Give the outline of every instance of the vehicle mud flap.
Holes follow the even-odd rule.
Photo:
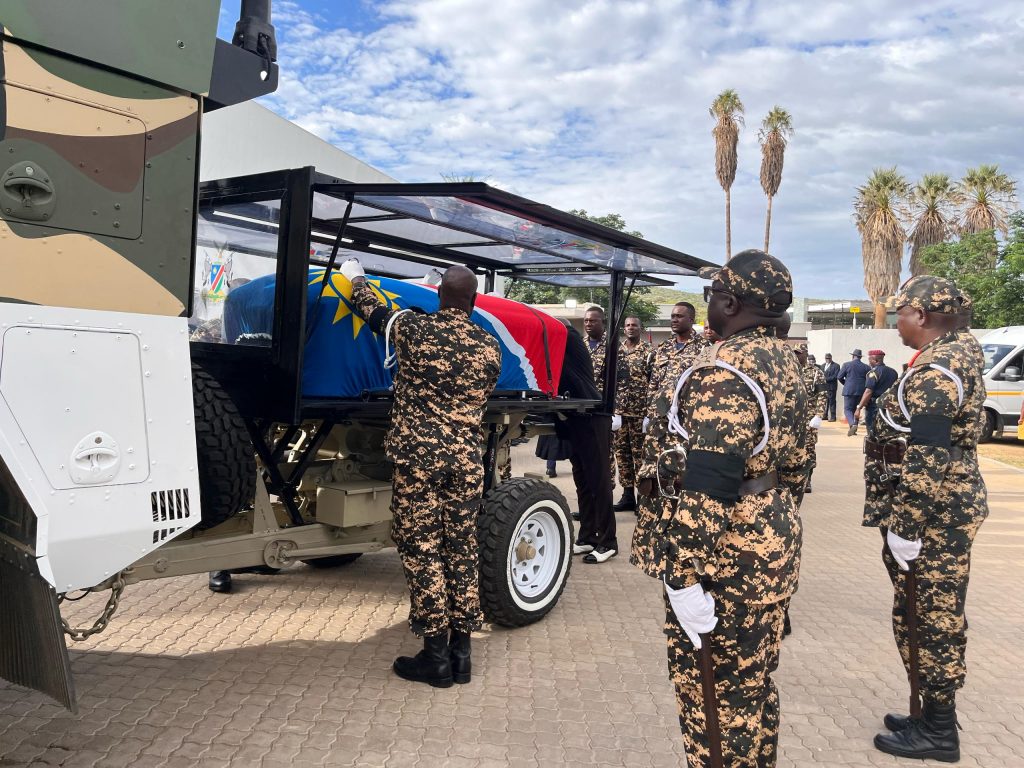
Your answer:
[[[0,678],[51,696],[73,712],[77,712],[75,691],[55,590],[39,573],[35,558],[29,550],[35,538],[35,516],[0,460]]]

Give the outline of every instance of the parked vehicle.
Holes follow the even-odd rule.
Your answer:
[[[1008,431],[1012,432],[1019,422],[1021,413],[1024,408],[1024,382],[1021,377],[1024,370],[1024,326],[1010,326],[991,331],[980,340],[985,356],[984,378],[987,394],[984,406],[984,420],[981,441],[985,442]]]

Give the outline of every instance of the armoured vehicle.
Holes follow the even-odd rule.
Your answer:
[[[268,3],[245,3],[233,46],[215,39],[217,2],[145,3],[145,13],[123,14],[120,2],[0,2],[0,158],[6,158],[0,212],[0,572],[0,675],[74,705],[74,691],[58,606],[67,591],[111,589],[111,600],[93,628],[66,632],[77,639],[105,626],[125,585],[137,580],[252,566],[338,565],[390,544],[390,471],[381,449],[392,403],[387,385],[342,392],[313,386],[317,339],[349,309],[335,269],[348,256],[358,254],[375,279],[421,282],[425,272],[461,263],[476,271],[486,291],[501,277],[577,286],[610,286],[613,334],[632,286],[666,283],[652,274],[689,275],[706,262],[482,184],[351,184],[307,167],[196,184],[201,113],[271,91],[277,76]],[[486,495],[480,521],[482,599],[488,619],[512,627],[536,621],[553,608],[568,579],[573,531],[565,498],[541,478],[500,478],[511,440],[549,430],[558,412],[610,408],[614,400],[616,344],[610,347],[604,402],[567,398],[557,389],[557,350],[541,324],[533,374],[491,398],[484,421]],[[263,296],[239,322],[242,296]],[[503,339],[517,361],[522,339]],[[143,40],[146,45],[126,51],[122,42]]]

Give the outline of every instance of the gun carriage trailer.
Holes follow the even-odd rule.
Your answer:
[[[65,592],[111,588],[111,598],[95,628],[105,627],[125,585],[134,581],[250,566],[338,565],[390,544],[390,472],[382,447],[391,405],[387,387],[333,397],[309,390],[308,365],[318,312],[342,260],[356,254],[371,275],[384,279],[420,281],[426,271],[464,263],[491,290],[499,276],[565,286],[609,286],[613,338],[631,287],[667,283],[654,275],[690,275],[707,262],[481,184],[353,184],[300,168],[195,185],[200,111],[272,91],[278,73],[267,52],[266,36],[240,60],[218,40],[212,86],[195,81],[195,57],[186,82],[173,67],[140,73],[99,46],[73,49],[67,63],[59,56],[79,40],[46,38],[60,26],[32,26],[15,4],[0,1],[0,99],[0,146],[21,176],[3,188],[30,204],[0,209],[0,261],[6,278],[0,286],[0,610],[0,676],[74,705],[74,689],[58,606]],[[553,608],[568,578],[573,530],[565,498],[539,477],[501,482],[498,470],[513,439],[548,432],[558,411],[612,410],[617,345],[611,344],[604,402],[563,397],[554,386],[496,391],[487,406],[484,425],[486,488],[480,523],[482,601],[489,620],[512,627],[536,621]],[[39,108],[71,92],[49,131],[85,119],[106,126],[112,115],[143,131],[135,187],[87,187],[62,165],[72,150],[102,171],[125,170],[101,143],[47,141],[48,134],[19,129],[42,90],[51,93]],[[258,332],[225,335],[232,294],[243,277],[273,297],[258,313]],[[177,133],[146,132],[146,122],[166,115],[178,109]],[[120,16],[109,34],[118,39],[142,33]],[[27,176],[27,168],[48,170],[42,188]],[[173,14],[162,23],[189,43]],[[99,210],[98,199],[117,213],[79,215],[82,209]],[[81,83],[89,83],[92,106],[83,105]],[[49,204],[45,220],[33,201]],[[62,7],[46,0],[34,10]]]

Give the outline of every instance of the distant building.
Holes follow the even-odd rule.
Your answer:
[[[872,328],[874,323],[874,304],[867,300],[854,300],[852,301],[838,301],[827,303],[808,304],[806,308],[806,319],[810,322],[812,330],[867,328]],[[886,328],[895,328],[895,312],[891,311],[887,314]]]

